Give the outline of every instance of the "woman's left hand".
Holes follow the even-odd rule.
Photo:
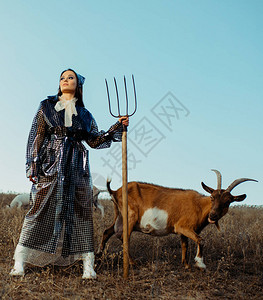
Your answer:
[[[126,126],[130,125],[129,124],[129,117],[128,116],[124,116],[124,117],[119,118],[119,122]]]

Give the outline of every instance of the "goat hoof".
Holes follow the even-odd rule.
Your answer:
[[[196,255],[195,259],[195,263],[196,261],[195,266],[196,267],[200,269],[204,270],[206,269],[206,265],[204,264],[203,259],[202,257],[197,257]]]
[[[206,271],[206,265],[205,264],[201,265],[199,263],[195,263],[194,267],[202,271]]]

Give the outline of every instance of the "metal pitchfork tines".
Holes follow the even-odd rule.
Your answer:
[[[135,113],[137,109],[137,100],[136,93],[134,76],[132,75],[133,90],[134,94],[135,103],[135,107],[133,112],[129,114],[128,109],[128,94],[126,81],[126,77],[124,75],[124,86],[125,90],[126,106],[126,113],[125,115],[121,115],[120,110],[120,105],[119,96],[116,78],[114,76],[114,83],[116,92],[117,102],[118,114],[113,114],[111,107],[111,103],[109,89],[108,84],[106,78],[105,80],[107,92],[109,108],[109,111],[112,116],[116,118],[119,118],[123,116],[127,116],[129,117],[135,114]]]
[[[122,210],[123,224],[123,278],[127,279],[129,271],[129,252],[128,229],[128,191],[127,168],[127,126],[123,125],[122,142],[122,196],[123,206]],[[133,90],[134,94],[135,102],[135,107],[133,112],[131,113],[128,112],[129,108],[128,101],[128,95],[126,79],[124,75],[124,83],[126,103],[126,114],[121,116],[120,107],[119,95],[117,85],[116,79],[114,76],[114,81],[116,93],[117,101],[118,114],[113,114],[111,109],[111,105],[109,89],[108,84],[106,78],[105,80],[107,92],[110,113],[113,117],[118,118],[125,116],[130,117],[136,113],[137,107],[137,102],[135,85],[134,76],[132,75]]]

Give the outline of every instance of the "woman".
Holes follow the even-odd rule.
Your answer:
[[[83,260],[83,278],[96,278],[94,267],[93,221],[92,216],[92,182],[89,167],[88,152],[81,141],[86,141],[89,146],[97,149],[110,147],[112,141],[121,141],[123,125],[128,126],[129,122],[128,117],[121,117],[107,132],[99,131],[96,122],[91,114],[84,106],[82,98],[82,88],[85,78],[71,69],[67,69],[61,73],[58,95],[50,96],[42,102],[35,116],[29,136],[27,148],[27,159],[26,164],[27,176],[33,184],[30,196],[30,209],[25,218],[20,237],[14,256],[15,264],[10,274],[14,276],[23,276],[25,263],[41,266],[51,263],[59,265],[68,265],[79,259]]]

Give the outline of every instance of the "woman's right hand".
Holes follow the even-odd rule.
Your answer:
[[[127,127],[129,124],[129,117],[128,116],[124,116],[119,118],[119,122],[123,124],[123,125]]]
[[[37,183],[36,178],[37,177],[32,177],[30,174],[29,179],[29,180],[35,184]]]

